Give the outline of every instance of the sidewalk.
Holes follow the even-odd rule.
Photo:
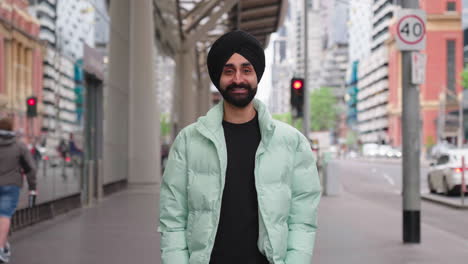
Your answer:
[[[80,264],[126,264],[130,263],[147,264],[160,264],[159,235],[156,230],[157,226],[158,199],[157,186],[140,186],[130,188],[107,198],[95,207],[77,210],[53,220],[14,233],[11,239],[13,250],[12,264],[43,264],[47,263]],[[319,230],[316,243],[313,263],[332,264],[376,263],[381,264],[419,264],[462,263],[466,263],[468,256],[468,241],[464,241],[460,238],[427,225],[422,224],[422,245],[403,245],[401,241],[401,212],[380,207],[372,202],[345,193],[338,197],[323,197],[320,205],[319,218]]]
[[[159,236],[157,232],[158,216],[158,186],[139,186],[133,187],[105,198],[103,202],[92,208],[79,209],[54,219],[14,233],[10,239],[12,246],[12,259],[11,264],[126,264],[132,263],[143,264],[160,264],[160,255]]]

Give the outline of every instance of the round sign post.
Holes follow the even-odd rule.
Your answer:
[[[396,35],[397,46],[399,50],[404,51],[410,51],[421,50],[425,48],[426,36],[426,14],[423,10],[415,9],[402,9],[398,14],[398,20],[396,30],[397,30]]]

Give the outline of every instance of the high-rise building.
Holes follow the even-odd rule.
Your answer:
[[[393,21],[395,6],[392,0],[378,0],[373,2],[372,7],[371,51],[371,55],[360,61],[358,69],[358,89],[359,89],[357,106],[358,114],[358,122],[359,138],[363,143],[376,142],[389,142],[388,131],[389,124],[388,117],[389,84],[388,79],[389,72],[388,67],[388,62],[389,58],[388,47],[385,43],[391,38],[390,25]]]
[[[308,51],[307,49],[308,63],[307,86],[310,91],[320,87],[319,81],[321,65],[321,59],[322,50],[321,41],[322,25],[320,13],[320,0],[308,0]],[[289,45],[288,50],[290,50],[291,57],[295,59],[294,64],[295,64],[293,76],[298,77],[305,77],[305,46],[304,35],[305,31],[304,27],[305,23],[304,16],[304,0],[298,1],[290,1],[290,9],[289,13],[290,19],[289,27],[291,28],[287,39],[295,41],[289,41]]]
[[[346,73],[348,62],[348,31],[347,27],[348,17],[348,3],[336,0],[322,0],[320,3],[320,14],[322,23],[320,25],[323,30],[322,33],[322,50],[320,80],[319,82],[321,87],[327,87],[332,88],[335,95],[340,103],[344,102],[346,75]]]
[[[60,139],[68,138],[70,133],[76,133],[81,126],[79,122],[76,105],[76,100],[74,76],[74,63],[72,59],[58,53],[55,49],[47,48],[43,63],[44,70],[43,83],[44,105],[43,119],[42,126],[42,130],[47,133],[47,145],[52,148],[58,145]]]
[[[357,86],[358,80],[358,70],[359,62],[370,54],[372,23],[371,24],[372,12],[372,0],[362,0],[360,1],[349,1],[349,16],[348,25],[349,37],[348,56],[349,58],[347,72],[347,94],[345,98],[347,109],[347,126],[355,131],[357,124],[357,95],[359,90]]]
[[[173,93],[172,88],[175,84],[175,63],[173,59],[169,57],[158,54],[155,52],[155,70],[155,87],[157,95],[159,108],[161,114],[169,115],[171,113],[173,100],[172,99]]]
[[[285,113],[290,112],[290,81],[292,77],[305,77],[305,47],[304,35],[305,31],[304,22],[304,1],[289,1],[289,9],[283,25],[276,33],[271,36],[270,42],[273,52],[271,90],[268,104],[272,113]],[[312,90],[318,87],[318,78],[320,70],[320,56],[321,52],[320,43],[320,18],[318,10],[318,0],[308,0],[308,67],[307,84],[310,90]]]
[[[45,40],[52,47],[56,48],[56,23],[57,15],[56,11],[57,5],[57,0],[29,0],[29,5],[30,3],[29,10],[30,14],[36,17],[40,24],[40,30],[39,35],[40,39]]]
[[[365,57],[369,54],[371,50],[372,16],[372,0],[361,0],[357,1],[355,0],[353,1],[349,1],[349,19],[347,23],[348,24],[349,46],[348,48],[349,52],[349,72],[351,71],[353,62],[361,59]]]
[[[57,1],[57,19],[56,23],[57,45],[59,51],[69,57],[75,60],[83,57],[83,45],[86,43],[89,47],[94,47],[94,43],[95,33],[94,35],[95,25],[96,9],[94,5],[96,1]]]
[[[270,41],[270,45],[272,45],[273,51],[273,62],[271,68],[272,75],[271,84],[271,89],[269,101],[269,108],[272,113],[285,113],[290,112],[290,96],[289,83],[293,73],[291,66],[293,65],[292,60],[288,60],[288,44],[291,44],[288,40],[288,27],[284,26],[283,25],[277,33],[273,35]]]
[[[94,47],[94,25],[99,25],[98,21],[94,21],[94,12],[99,11],[95,6],[100,7],[103,2],[98,0],[86,1],[30,0],[29,12],[35,16],[40,24],[39,38],[46,41],[47,46],[43,62],[43,86],[44,109],[42,116],[41,130],[45,133],[47,146],[52,149],[56,147],[61,139],[68,139],[72,133],[79,138],[82,129],[81,114],[82,109],[77,106],[77,100],[83,96],[76,92],[84,88],[80,85],[76,86],[74,78],[74,63],[83,56],[84,43]]]

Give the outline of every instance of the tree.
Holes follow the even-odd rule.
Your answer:
[[[333,128],[336,124],[338,109],[336,105],[336,99],[331,88],[326,87],[322,87],[311,92],[310,99],[310,108],[311,118],[310,122],[312,131],[318,131],[329,130]]]
[[[468,87],[468,64],[466,64],[464,69],[462,73],[461,74],[461,83],[464,89],[467,89]]]
[[[293,119],[292,115],[289,111],[288,113],[278,114],[272,114],[272,118],[283,122],[295,127],[297,129],[301,131],[302,131],[302,119]]]
[[[171,131],[170,123],[169,119],[169,115],[166,113],[162,113],[160,117],[160,129],[161,137],[164,137],[169,135]]]

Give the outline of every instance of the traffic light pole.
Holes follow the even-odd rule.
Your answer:
[[[420,150],[420,110],[419,89],[419,85],[413,85],[411,81],[411,51],[402,51],[402,92],[403,108],[402,112],[403,126],[403,212],[403,243],[420,243]],[[419,5],[417,0],[400,0],[401,7],[409,9],[419,9]]]
[[[308,28],[308,0],[304,0],[304,82],[303,95],[304,99],[303,112],[303,132],[306,138],[309,139],[310,123],[310,102],[309,89],[310,89],[308,81],[309,78],[308,73],[308,37],[309,33]]]

